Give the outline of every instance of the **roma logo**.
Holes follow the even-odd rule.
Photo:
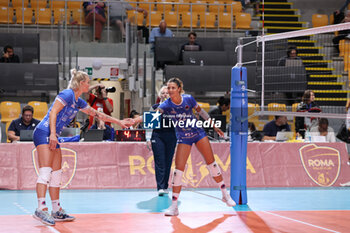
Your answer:
[[[61,184],[62,182],[61,188],[66,188],[68,185],[72,180],[75,174],[77,162],[77,153],[73,150],[61,147],[62,155],[62,179]],[[38,175],[39,168],[37,156],[37,152],[36,148],[32,150],[32,155],[33,163],[35,170],[36,174]]]
[[[187,163],[187,165],[184,172],[182,180],[184,184],[187,184],[194,188],[196,188],[200,186],[203,180],[208,176],[210,177],[208,181],[210,185],[213,181],[211,181],[211,176],[209,170],[208,171],[207,166],[204,161],[200,161],[196,162],[193,161],[190,154]],[[228,156],[226,161],[224,162],[217,156],[219,155],[214,154],[215,159],[218,164],[221,168],[222,173],[226,172],[229,168],[230,162],[230,156]],[[174,170],[175,166],[174,162],[172,167]],[[203,157],[198,157],[201,158]]]
[[[334,184],[338,177],[340,172],[340,167],[341,163],[339,151],[333,148],[329,147],[318,146],[314,144],[307,144],[309,145],[302,146],[299,150],[300,157],[304,168],[309,177],[317,184],[321,186],[330,186]]]

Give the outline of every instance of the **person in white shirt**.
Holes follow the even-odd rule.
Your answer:
[[[318,126],[313,127],[310,131],[312,136],[325,136],[327,142],[336,142],[335,134],[333,128],[332,128],[328,126],[329,124],[327,119],[325,118],[321,118],[319,121]]]

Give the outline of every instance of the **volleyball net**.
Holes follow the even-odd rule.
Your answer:
[[[237,48],[237,65],[246,67],[248,83],[248,121],[254,123],[258,130],[262,130],[264,125],[278,115],[287,116],[291,128],[295,133],[295,117],[318,118],[327,118],[336,132],[347,117],[345,107],[350,90],[349,85],[350,74],[349,70],[350,64],[350,39],[345,38],[337,44],[333,44],[333,38],[343,31],[350,29],[350,23],[339,24],[296,31],[246,38],[240,38]],[[312,111],[302,110],[298,106],[302,102],[309,104],[304,95],[306,90],[311,90],[315,96],[314,101],[321,111]]]

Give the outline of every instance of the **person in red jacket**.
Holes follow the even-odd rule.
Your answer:
[[[96,110],[102,109],[105,114],[110,116],[113,111],[113,101],[112,99],[107,97],[107,93],[106,89],[104,85],[100,83],[90,86],[89,91],[90,91],[87,102],[88,102],[91,107]],[[93,117],[89,116],[89,124],[88,128],[90,128],[93,123]],[[93,90],[95,90],[95,94],[90,93]],[[110,123],[105,123],[110,126]]]

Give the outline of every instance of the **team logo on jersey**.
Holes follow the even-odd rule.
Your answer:
[[[300,148],[299,151],[300,157],[304,168],[306,172],[313,182],[314,182],[320,186],[330,186],[334,184],[339,176],[341,163],[339,151],[333,148],[325,146],[318,146],[314,144],[309,144]]]
[[[161,127],[161,113],[158,111],[154,112],[144,112],[143,116],[144,122],[144,128],[147,129],[160,129]]]
[[[74,177],[76,169],[77,161],[77,155],[76,151],[66,148],[62,148],[61,146],[62,158],[62,173],[61,188],[65,188],[67,187]],[[36,148],[32,150],[32,159],[36,174],[39,175],[39,167],[37,157],[37,152]]]

